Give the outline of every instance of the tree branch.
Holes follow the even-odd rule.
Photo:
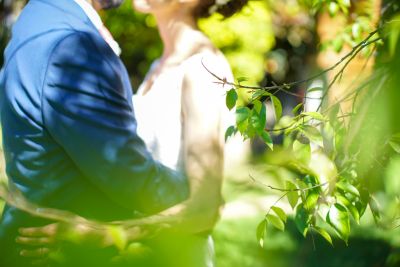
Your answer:
[[[380,27],[370,33],[365,39],[352,48],[352,50],[332,66],[308,78],[301,80],[283,84],[263,87],[261,86],[253,86],[243,85],[239,83],[230,82],[226,78],[222,78],[215,74],[210,69],[206,67],[202,60],[202,64],[205,69],[209,73],[218,80],[220,84],[225,85],[229,85],[234,87],[239,88],[254,90],[260,90],[269,91],[279,89],[286,93],[290,92],[286,89],[289,89],[294,86],[312,81],[321,76],[335,69],[344,62],[346,61],[345,66],[338,73],[342,73],[352,59],[365,47],[380,40],[380,37],[370,41],[371,37],[375,35],[380,29]],[[304,98],[308,98],[305,96],[301,96],[298,94],[290,93]],[[340,75],[336,75],[335,81]]]

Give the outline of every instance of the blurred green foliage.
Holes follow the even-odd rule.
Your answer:
[[[150,66],[151,62],[160,56],[162,51],[162,45],[156,26],[154,18],[151,16],[137,13],[133,11],[131,1],[125,1],[123,5],[119,8],[114,10],[104,11],[101,14],[105,24],[121,47],[122,51],[121,57],[128,70],[134,90],[138,88]]]
[[[305,238],[299,234],[292,218],[289,219],[286,232],[270,229],[266,238],[266,244],[264,248],[259,247],[255,241],[254,232],[254,228],[260,219],[260,216],[256,216],[221,221],[217,226],[214,234],[216,251],[217,267],[230,267],[234,266],[247,267],[262,267],[266,266],[281,267],[370,267],[375,266],[396,267],[400,265],[399,256],[391,243],[389,236],[375,230],[374,227],[365,227],[350,236],[348,246],[336,239],[333,240],[334,247],[331,246],[321,237],[315,233]]]
[[[381,53],[380,62],[375,73],[376,79],[368,88],[361,110],[365,107],[367,116],[362,118],[356,117],[353,123],[364,126],[354,132],[354,142],[351,153],[357,154],[356,169],[359,177],[350,177],[350,183],[336,185],[337,191],[353,200],[357,199],[351,191],[358,192],[357,188],[367,187],[375,196],[380,205],[375,212],[379,211],[381,219],[375,226],[373,207],[370,203],[361,221],[362,227],[356,226],[356,220],[345,218],[345,226],[349,223],[354,231],[347,231],[341,239],[349,239],[349,248],[335,236],[334,229],[327,228],[332,237],[335,248],[330,247],[322,238],[310,229],[310,234],[305,239],[296,228],[296,218],[290,215],[286,227],[286,233],[274,230],[271,223],[265,235],[265,248],[258,247],[255,230],[264,213],[249,218],[225,219],[220,222],[215,231],[217,261],[219,267],[295,266],[307,267],[322,266],[368,267],[373,266],[400,266],[400,228],[395,229],[400,208],[399,190],[400,156],[393,156],[394,151],[386,152],[390,147],[382,145],[382,140],[390,140],[391,135],[399,132],[398,105],[400,98],[397,88],[400,83],[398,72],[400,65],[399,16],[389,22],[393,25],[387,28],[385,37],[388,41],[383,49],[386,53]],[[302,10],[300,6],[304,4],[315,9],[321,4],[334,16],[341,12],[348,15],[350,1],[340,0],[309,0],[297,1],[252,1],[242,12],[227,20],[223,20],[217,15],[201,21],[200,26],[212,40],[225,54],[231,64],[236,77],[249,76],[248,84],[255,84],[262,80],[267,70],[266,63],[266,54],[274,47],[276,34],[289,35],[289,42],[295,47],[297,42],[296,31],[273,31],[272,11],[276,13],[280,9],[278,3],[287,3],[287,14],[295,15]],[[104,21],[122,48],[122,58],[129,71],[134,88],[138,87],[153,60],[161,56],[162,46],[153,16],[134,13],[130,1],[126,1],[120,9],[101,13]],[[294,180],[305,188],[325,182],[327,177],[338,176],[335,167],[333,173],[327,174],[333,164],[340,167],[347,158],[338,158],[320,163],[326,159],[319,155],[314,167],[322,168],[325,174],[315,173],[313,168],[302,168],[312,160],[310,140],[317,145],[324,141],[319,127],[312,128],[305,126],[295,133],[299,138],[286,144],[291,149],[288,154],[270,154],[271,158],[275,157],[275,162],[282,158],[286,160],[282,165],[293,159],[298,165],[284,166],[293,171]],[[272,145],[270,135],[265,130],[265,108],[259,99],[251,109],[244,107],[240,110],[238,130],[245,133],[250,137],[260,135],[267,144]],[[370,21],[364,16],[349,22],[353,22],[332,43],[338,52],[344,43],[353,45],[362,39],[368,31]],[[322,192],[315,190],[291,200],[295,204],[303,197],[308,209],[313,210],[316,206],[315,196]],[[326,117],[316,114],[298,116],[298,121],[302,123],[313,120],[325,121]],[[380,81],[389,74],[389,81],[384,81],[385,89],[378,92]],[[343,140],[343,132],[328,142],[336,139],[338,146]],[[320,181],[312,179],[304,173],[311,171]],[[237,95],[230,93],[229,104],[237,100]],[[328,156],[333,156],[338,151],[330,151],[325,146]],[[305,185],[296,180],[296,175],[305,179]],[[272,93],[259,96],[273,98]],[[279,110],[279,104],[275,104],[275,111]],[[344,229],[335,229],[339,234]],[[345,175],[351,176],[351,170]],[[4,204],[0,203],[0,210]]]
[[[347,244],[353,227],[357,225],[368,210],[377,224],[389,232],[394,230],[400,223],[399,197],[389,196],[385,190],[383,177],[388,168],[397,169],[397,165],[392,166],[400,152],[400,121],[397,115],[400,94],[397,89],[400,82],[397,73],[400,66],[400,47],[397,14],[381,21],[382,27],[370,32],[362,41],[358,43],[331,68],[324,70],[317,75],[299,82],[291,82],[267,87],[251,88],[248,105],[236,104],[236,123],[227,130],[227,137],[238,132],[245,139],[259,137],[268,147],[273,148],[270,135],[274,133],[282,134],[285,138],[282,147],[269,153],[268,163],[279,169],[284,168],[294,174],[295,178],[286,182],[286,187],[266,187],[281,192],[281,197],[265,211],[265,216],[259,224],[256,231],[257,239],[262,247],[268,235],[267,226],[271,225],[283,232],[286,221],[286,213],[276,206],[279,201],[287,197],[295,213],[294,220],[299,232],[305,237],[314,231],[324,238],[328,243],[332,243],[332,232]],[[290,93],[291,88],[300,83],[310,83],[314,80],[323,76],[331,70],[335,75],[327,87],[317,89],[325,92],[321,95],[319,107],[314,111],[300,110],[295,107],[294,116],[278,123],[272,130],[267,128],[265,100],[271,100],[277,121],[281,117],[282,105],[271,90],[276,89]],[[376,68],[367,80],[360,82],[354,90],[349,90],[344,97],[332,104],[325,98],[338,77],[348,75],[346,67],[363,49],[378,49]],[[231,89],[225,98],[229,109],[234,108],[237,97]],[[346,99],[353,101],[350,111],[342,111],[339,104]],[[390,173],[396,177],[389,177],[390,181],[399,179],[399,174]],[[322,158],[326,159],[328,164],[320,164]],[[288,180],[287,176],[281,176],[280,180]],[[236,90],[242,88],[240,84],[235,86]]]
[[[230,63],[235,77],[239,78],[244,76],[248,78],[248,83],[253,84],[260,82],[264,78],[265,72],[265,55],[274,46],[274,33],[272,27],[271,15],[266,1],[250,1],[248,5],[239,13],[229,19],[223,20],[217,13],[210,18],[200,21],[200,27],[211,39],[217,47],[221,49]]]
[[[199,24],[200,28],[210,37],[214,44],[224,52],[233,69],[235,77],[245,76],[250,77],[249,82],[256,83],[260,81],[264,76],[265,72],[265,54],[272,48],[274,41],[274,37],[271,24],[271,19],[269,10],[265,1],[251,1],[241,12],[228,19],[223,20],[217,13],[210,18],[201,20]],[[133,86],[137,88],[147,72],[152,61],[161,56],[162,50],[162,44],[157,31],[155,18],[150,15],[139,14],[132,9],[131,1],[126,1],[119,9],[102,12],[102,16],[106,25],[114,37],[120,45],[122,49],[122,53],[121,57],[127,68],[130,75]]]

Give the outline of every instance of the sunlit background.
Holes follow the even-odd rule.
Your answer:
[[[269,164],[276,155],[257,139],[250,142],[234,142],[233,155],[227,155],[228,159],[224,187],[225,208],[221,219],[213,233],[216,251],[217,267],[259,267],[263,266],[280,267],[400,267],[400,231],[389,219],[395,219],[400,209],[400,156],[394,156],[379,169],[379,174],[365,173],[371,176],[371,187],[382,209],[383,222],[376,224],[371,211],[367,210],[359,226],[354,224],[348,246],[341,240],[334,238],[333,247],[319,236],[311,234],[305,238],[298,232],[291,216],[284,232],[268,228],[264,248],[260,247],[256,239],[256,228],[270,206],[280,197],[281,193],[268,189],[265,184],[284,188],[284,181],[293,174],[282,168]],[[380,19],[382,1],[366,0],[353,0],[351,14],[340,14],[340,4],[347,1],[325,1],[339,3],[316,13],[305,7],[306,0],[278,0],[274,1],[251,1],[243,11],[232,18],[223,21],[217,14],[200,22],[200,26],[210,37],[216,46],[222,50],[230,62],[236,78],[246,77],[246,84],[272,85],[303,79],[333,65],[375,25]],[[153,17],[134,13],[130,1],[126,2],[120,9],[101,13],[105,23],[122,48],[122,59],[128,69],[134,89],[141,83],[152,61],[161,55],[162,48]],[[367,51],[353,62],[329,98],[332,103],[373,72],[374,60],[370,58],[377,51]],[[3,50],[10,34],[9,30],[25,1],[19,0],[10,1],[2,0],[0,14],[2,21],[0,32],[1,50]],[[386,100],[377,101],[375,107],[381,119],[398,130],[399,118],[388,118],[388,113],[399,115],[399,110],[387,106],[390,101],[399,100],[398,94],[389,95]],[[282,102],[284,115],[290,116],[292,109],[303,100],[297,96],[277,93]],[[309,87],[325,83],[334,77],[329,74],[318,79],[312,84],[302,84],[292,89],[296,94],[303,95]],[[328,170],[331,163],[321,155],[313,155],[314,165],[323,171]],[[279,204],[288,214],[293,213],[285,198]],[[369,135],[380,136],[371,127],[371,132],[358,137],[362,143]],[[240,101],[245,105],[248,94],[244,91],[240,91]],[[4,159],[0,163],[0,170],[4,179]],[[309,103],[308,109],[313,110],[319,103]],[[282,142],[281,136],[273,136],[278,144]],[[349,109],[348,104],[343,101],[341,109]],[[229,160],[236,162],[229,165]]]

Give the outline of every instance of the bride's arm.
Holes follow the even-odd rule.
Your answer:
[[[223,114],[226,89],[221,86],[217,81],[203,66],[199,58],[194,58],[193,61],[188,61],[184,67],[185,71],[182,84],[182,95],[181,99],[182,109],[183,162],[190,186],[190,196],[187,200],[153,216],[131,221],[129,224],[133,226],[155,224],[163,224],[173,229],[191,233],[197,233],[211,230],[214,226],[218,219],[220,209],[223,203],[221,192],[223,172],[223,134],[224,130],[221,123]],[[229,66],[226,62],[216,58],[213,62],[205,62],[214,68],[216,73],[223,77],[232,75]]]
[[[189,178],[190,188],[190,196],[189,200],[185,202],[188,206],[187,208],[190,212],[187,219],[192,219],[194,229],[205,230],[212,227],[216,221],[222,201],[221,192],[223,172],[223,144],[221,120],[224,101],[225,90],[219,85],[215,84],[215,79],[204,68],[199,62],[195,62],[199,64],[192,64],[184,76],[182,90],[183,137],[184,145],[184,156],[185,168]],[[217,68],[217,72],[222,71]]]
[[[222,202],[221,190],[223,173],[223,138],[221,122],[225,91],[221,85],[217,85],[215,78],[206,71],[199,60],[195,62],[190,61],[186,66],[182,87],[182,113],[183,159],[186,172],[189,178],[190,190],[190,195],[189,199],[179,204],[162,212],[157,216],[164,216],[170,219],[176,218],[176,223],[171,227],[184,231],[194,233],[211,230],[215,224],[219,216],[219,212]],[[223,73],[227,73],[223,69]]]

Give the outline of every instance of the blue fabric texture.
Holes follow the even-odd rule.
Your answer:
[[[173,171],[153,160],[136,131],[136,122],[131,98],[132,91],[127,72],[123,64],[100,35],[83,11],[73,0],[30,0],[13,28],[12,38],[5,51],[5,62],[0,75],[0,102],[4,152],[6,159],[6,170],[10,182],[32,202],[45,206],[69,210],[86,217],[104,221],[128,218],[132,218],[137,214],[151,214],[171,206],[185,199],[188,195],[188,184],[185,175]],[[0,231],[0,239],[7,240],[14,235],[16,227],[37,224],[28,215],[8,207],[4,213]]]

